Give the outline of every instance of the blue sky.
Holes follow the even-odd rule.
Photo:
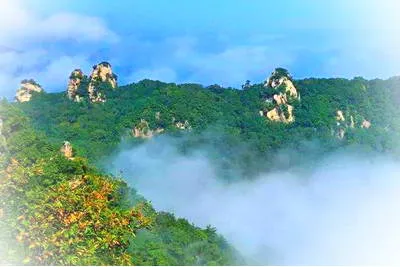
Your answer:
[[[65,90],[69,73],[75,68],[80,68],[89,74],[92,65],[104,60],[109,61],[118,75],[120,84],[125,84],[147,78],[171,82],[191,82],[238,87],[247,79],[260,83],[277,66],[287,67],[295,78],[312,77],[346,77],[363,76],[367,78],[385,78],[400,74],[400,20],[395,12],[400,9],[400,4],[394,0],[367,1],[355,0],[320,1],[316,0],[204,0],[200,1],[184,0],[123,0],[117,1],[95,0],[3,0],[0,16],[0,92],[2,96],[13,96],[21,78],[34,78],[49,92]]]

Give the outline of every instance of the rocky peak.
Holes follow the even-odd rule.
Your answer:
[[[84,76],[84,75],[81,69],[76,69],[70,74],[67,90],[67,94],[69,99],[78,101],[79,97],[77,94],[78,89]]]
[[[367,129],[371,127],[371,122],[369,122],[369,121],[364,119],[361,125],[361,128],[367,128]]]
[[[288,70],[287,70],[283,68],[276,68],[266,80],[266,81],[264,84],[265,87],[270,87],[275,88],[281,85],[284,81],[288,80],[291,81],[292,79],[291,75],[289,74]]]
[[[117,77],[113,72],[111,66],[108,62],[102,62],[98,64],[93,66],[93,70],[90,79],[91,82],[98,81],[105,82],[109,82],[112,88],[116,88],[117,86]]]
[[[93,70],[91,75],[89,84],[88,89],[89,99],[90,97],[91,102],[105,102],[105,95],[101,94],[101,92],[98,92],[97,87],[98,83],[109,83],[109,84],[113,89],[117,87],[117,77],[112,71],[111,65],[107,62],[102,62],[98,64],[93,66]]]
[[[43,92],[43,90],[41,86],[36,82],[32,79],[26,79],[21,81],[20,89],[17,90],[16,96],[16,100],[19,102],[26,102],[31,100],[32,96],[32,92],[36,92],[38,93]]]
[[[74,101],[79,102],[86,94],[91,102],[106,102],[105,88],[109,88],[114,89],[117,87],[117,76],[113,72],[111,66],[108,62],[102,62],[98,64],[93,66],[93,70],[89,78],[79,69],[75,69],[70,75],[68,84],[67,91],[68,98]],[[79,94],[78,90],[80,86],[87,90],[87,94],[83,93]]]
[[[273,104],[273,107],[266,110],[261,110],[260,113],[262,116],[266,116],[270,120],[279,122],[290,123],[294,121],[293,108],[291,102],[295,100],[301,100],[298,92],[292,81],[292,78],[287,70],[282,68],[276,68],[269,77],[264,84],[264,87],[275,89],[273,90],[277,92],[270,98],[265,99],[265,103]]]

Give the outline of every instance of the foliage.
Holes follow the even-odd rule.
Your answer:
[[[284,125],[270,121],[259,114],[259,110],[267,110],[271,105],[264,101],[277,93],[276,89],[265,87],[261,84],[250,85],[246,90],[236,90],[215,85],[205,88],[197,84],[177,84],[146,80],[105,92],[108,101],[104,104],[78,103],[71,102],[61,94],[48,94],[19,105],[26,115],[31,119],[35,128],[46,133],[51,140],[57,142],[68,140],[76,146],[78,155],[88,157],[91,162],[97,162],[105,155],[109,155],[116,150],[122,138],[137,143],[131,135],[131,130],[143,119],[149,123],[149,129],[164,128],[164,133],[175,136],[185,136],[189,141],[184,142],[184,150],[208,146],[223,156],[216,159],[216,164],[223,166],[234,166],[242,171],[244,176],[250,177],[261,171],[270,170],[275,164],[265,164],[264,159],[283,149],[294,149],[302,151],[304,142],[313,141],[322,144],[316,153],[323,153],[349,145],[360,145],[387,152],[396,152],[400,132],[398,120],[400,114],[397,108],[399,96],[400,79],[379,80],[351,79],[313,79],[292,80],[301,95],[301,101],[287,99],[294,109],[295,123]],[[335,114],[338,109],[350,112],[356,120],[357,127],[353,129],[346,129],[346,138],[339,142],[336,137],[336,127]],[[192,127],[192,132],[183,132],[176,128],[174,122],[187,120]],[[360,129],[360,124],[364,118],[373,123],[370,129]],[[202,134],[213,130],[213,137]],[[282,75],[286,70],[278,70]],[[298,159],[291,159],[292,164]],[[155,116],[159,111],[160,117]],[[379,131],[380,137],[376,138]]]
[[[235,256],[237,253],[231,248],[227,242],[216,233],[215,229],[208,227],[204,230],[190,224],[184,219],[176,219],[172,214],[161,212],[157,214],[155,226],[152,231],[144,230],[138,232],[134,242],[130,243],[129,251],[133,256],[133,265],[227,265],[232,264],[234,258],[236,264],[243,263],[243,261]]]
[[[0,117],[4,123],[1,132],[6,144],[5,156],[1,158],[2,162],[0,189],[2,200],[0,204],[0,227],[2,231],[0,238],[0,262],[9,264],[50,265],[120,265],[141,264],[149,262],[162,262],[168,266],[177,262],[187,265],[197,251],[188,252],[187,258],[182,259],[177,252],[199,241],[192,233],[196,233],[211,241],[203,245],[208,257],[202,264],[231,262],[230,254],[224,251],[233,251],[228,245],[220,243],[224,240],[218,235],[177,220],[169,225],[161,224],[157,218],[166,214],[156,212],[146,200],[139,196],[122,181],[102,174],[91,166],[85,158],[76,157],[72,160],[65,158],[54,145],[49,144],[45,135],[38,133],[31,128],[30,122],[16,106],[3,102],[0,106]],[[159,240],[156,245],[168,250],[169,256],[166,261],[163,255],[148,253],[141,251],[140,255],[130,249],[135,245],[137,231],[146,231]],[[166,231],[182,233],[165,240],[159,236]]]
[[[200,229],[183,219],[176,219],[173,215],[155,211],[150,205],[125,184],[99,172],[93,165],[116,151],[122,138],[132,145],[142,143],[131,135],[131,130],[143,120],[148,123],[148,129],[164,128],[164,134],[179,137],[179,152],[188,153],[200,147],[207,150],[221,177],[232,180],[232,169],[242,178],[253,178],[262,171],[288,168],[319,157],[325,153],[349,146],[360,146],[367,150],[399,154],[400,126],[399,118],[400,78],[396,77],[386,80],[366,80],[360,77],[352,79],[314,79],[292,80],[301,95],[301,101],[291,101],[296,122],[288,124],[272,122],[258,113],[269,105],[265,101],[278,91],[259,84],[249,85],[244,91],[214,85],[206,88],[197,84],[178,84],[147,80],[121,87],[116,90],[104,87],[107,103],[71,102],[63,93],[37,94],[30,102],[9,104],[4,100],[0,106],[0,114],[3,124],[0,147],[4,178],[0,182],[0,193],[5,196],[0,208],[1,224],[9,230],[2,232],[22,250],[10,249],[3,258],[12,259],[15,263],[46,264],[95,264],[180,265],[197,264],[222,265],[240,262],[232,248],[212,228]],[[70,141],[76,150],[76,160],[68,160],[59,155],[58,146],[65,140]],[[192,127],[192,131],[180,131],[174,123],[188,121]],[[347,121],[338,126],[335,117],[338,109],[344,112]],[[336,138],[339,126],[346,130],[344,139]],[[373,125],[367,130],[359,125],[366,119]],[[290,151],[284,161],[278,156],[281,151]],[[350,126],[350,116],[354,117],[355,127]],[[277,70],[282,74],[286,70]],[[16,235],[20,242],[15,242]]]
[[[291,77],[288,70],[283,68],[276,68],[272,74],[270,78],[273,79],[278,79],[282,77],[287,77],[291,79]]]

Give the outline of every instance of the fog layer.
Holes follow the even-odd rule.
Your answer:
[[[162,138],[152,140],[136,148],[123,150],[114,158],[112,171],[122,170],[125,178],[129,184],[137,189],[139,193],[151,201],[156,209],[173,212],[176,216],[183,217],[198,226],[212,225],[243,255],[250,264],[310,265],[400,264],[400,211],[399,206],[400,184],[400,164],[390,159],[376,156],[360,156],[354,153],[350,154],[339,153],[328,157],[313,165],[312,169],[283,170],[279,172],[260,174],[257,179],[228,183],[217,177],[217,172],[208,158],[206,151],[198,151],[190,156],[184,156],[177,152],[173,142]],[[265,165],[270,161],[266,157]]]

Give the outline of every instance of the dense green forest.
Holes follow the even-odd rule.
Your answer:
[[[343,147],[358,146],[364,149],[397,153],[399,129],[399,123],[400,77],[384,80],[367,80],[358,77],[350,80],[338,78],[333,79],[306,79],[293,81],[300,95],[300,100],[293,103],[295,120],[293,123],[277,123],[262,116],[258,113],[269,104],[264,100],[274,94],[274,90],[261,84],[249,85],[243,90],[222,87],[215,85],[206,87],[196,84],[177,84],[146,80],[120,87],[115,90],[102,87],[102,91],[107,93],[106,103],[72,102],[63,93],[39,94],[28,103],[16,104],[32,122],[34,128],[46,134],[52,142],[61,144],[65,140],[71,141],[78,155],[87,157],[93,164],[109,157],[118,147],[122,140],[126,144],[135,145],[146,140],[133,137],[132,130],[136,127],[149,128],[144,130],[164,129],[161,134],[180,138],[181,151],[186,152],[199,147],[209,147],[216,159],[215,164],[226,170],[233,168],[241,170],[245,176],[251,177],[259,172],[283,165],[298,164],[306,154],[312,157]],[[274,154],[285,149],[293,152],[287,162],[272,162]],[[335,117],[338,110],[342,110],[346,121],[339,125]],[[176,122],[186,122],[191,125],[189,130],[176,127]],[[372,126],[367,129],[360,126],[365,118]],[[344,138],[336,138],[341,128],[345,133]],[[141,120],[145,120],[148,124],[141,127]],[[350,120],[354,121],[354,126],[350,126]]]
[[[243,263],[232,247],[210,226],[205,229],[201,229],[180,218],[168,213],[155,211],[149,202],[139,195],[122,180],[103,174],[94,168],[82,157],[76,157],[72,160],[65,157],[59,150],[59,144],[50,142],[48,138],[31,127],[31,121],[16,106],[3,101],[0,106],[1,129],[0,152],[1,157],[0,204],[0,264],[53,265],[225,265]]]
[[[182,140],[177,144],[182,154],[201,148],[207,147],[219,170],[229,179],[229,169],[239,170],[244,178],[254,178],[259,172],[290,167],[329,152],[348,147],[398,155],[400,126],[399,122],[400,78],[396,77],[387,80],[343,79],[339,78],[294,80],[290,77],[299,94],[298,99],[288,100],[293,107],[295,120],[290,123],[277,122],[260,115],[260,111],[272,108],[269,99],[281,89],[247,82],[241,91],[216,85],[206,87],[196,84],[178,84],[147,80],[115,88],[102,83],[99,89],[106,98],[105,103],[92,103],[86,100],[75,102],[69,99],[65,93],[34,93],[31,102],[11,103],[5,100],[1,103],[0,117],[2,121],[1,138],[1,153],[2,175],[0,190],[3,197],[0,206],[0,220],[4,242],[0,246],[8,247],[0,257],[5,262],[32,264],[82,264],[189,265],[223,265],[243,263],[237,253],[212,227],[201,229],[168,213],[157,211],[122,180],[103,173],[102,169],[113,154],[117,153],[121,143],[134,147],[160,135]],[[74,160],[66,159],[59,150],[64,141],[69,141],[74,147]],[[284,161],[274,156],[281,151],[290,151],[289,158]],[[281,105],[282,112],[289,112]]]

